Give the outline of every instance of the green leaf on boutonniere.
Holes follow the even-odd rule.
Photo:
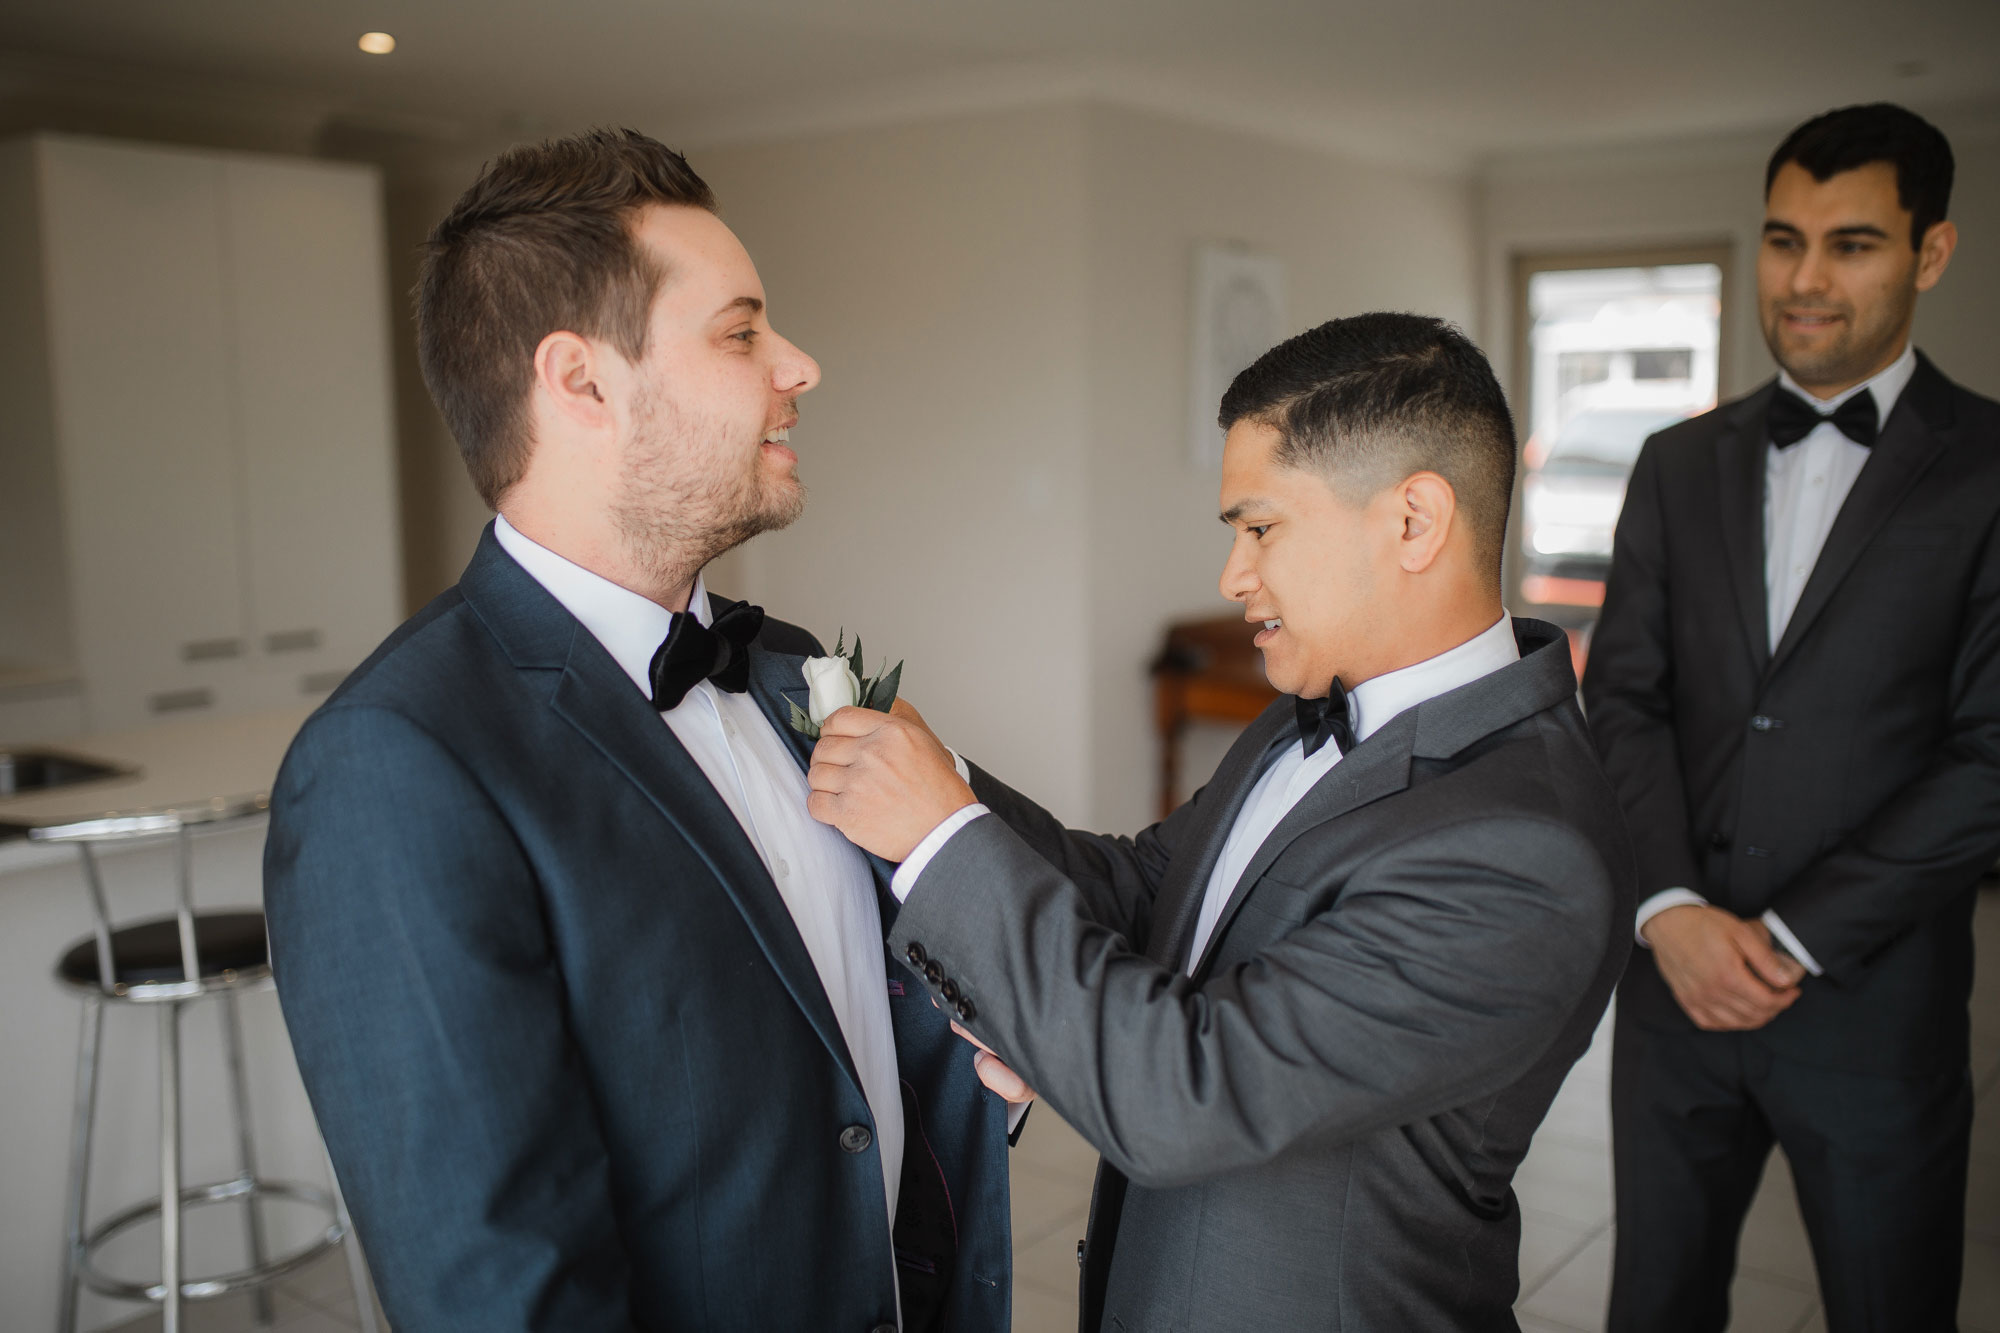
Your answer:
[[[897,696],[903,663],[899,662],[873,682],[866,697],[865,706],[876,711],[889,712]]]
[[[863,664],[862,642],[858,633],[849,660],[849,664],[857,682],[865,682],[867,678]]]
[[[790,724],[793,730],[816,742],[820,738],[820,729],[811,722],[810,715],[795,702],[787,699],[790,712]]]

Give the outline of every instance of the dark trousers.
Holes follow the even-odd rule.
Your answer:
[[[1617,1230],[1608,1326],[1610,1333],[1723,1333],[1739,1235],[1774,1141],[1786,1150],[1816,1263],[1829,1333],[1920,1333],[1956,1329],[1973,1099],[1969,1070],[1922,1077],[1889,1077],[1828,1070],[1785,1061],[1749,1033],[1659,1032],[1619,1015],[1614,1034],[1612,1101]]]

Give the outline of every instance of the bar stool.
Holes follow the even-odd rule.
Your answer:
[[[192,900],[192,834],[198,826],[216,829],[263,818],[265,798],[249,797],[183,809],[97,819],[33,829],[31,840],[77,847],[94,917],[94,933],[68,948],[56,966],[56,980],[82,997],[84,1006],[77,1071],[58,1333],[75,1333],[80,1289],[161,1305],[163,1333],[181,1333],[183,1303],[254,1291],[259,1323],[272,1322],[270,1285],[344,1242],[361,1329],[377,1333],[365,1267],[337,1181],[329,1189],[257,1175],[236,994],[272,984],[268,948],[261,911],[196,912]],[[157,1006],[159,1039],[160,1195],[117,1212],[86,1232],[85,1210],[104,1007],[115,1003]],[[182,1184],[180,1018],[183,1008],[210,994],[220,999],[237,1142],[238,1175],[229,1181],[191,1185]],[[100,848],[168,838],[176,841],[178,898],[174,914],[117,927],[111,922],[98,861]],[[248,1265],[225,1275],[188,1278],[182,1272],[182,1219],[188,1207],[239,1202],[245,1209]],[[161,1223],[161,1278],[153,1283],[116,1280],[97,1269],[94,1256],[107,1241],[157,1213]],[[269,1255],[257,1205],[265,1198],[286,1198],[325,1212],[327,1224],[311,1240],[283,1255]]]

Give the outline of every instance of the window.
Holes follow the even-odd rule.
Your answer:
[[[1515,407],[1527,439],[1523,449],[1516,540],[1508,558],[1518,606],[1570,629],[1579,661],[1602,597],[1628,474],[1646,437],[1674,422],[1711,409],[1717,402],[1727,250],[1712,249],[1516,261],[1519,326]]]

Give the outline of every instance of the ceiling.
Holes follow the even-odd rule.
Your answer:
[[[265,0],[81,0],[32,5],[16,0],[0,10],[0,50],[238,88],[261,87],[315,103],[330,119],[462,141],[606,122],[631,123],[687,145],[787,134],[856,121],[1069,96],[1098,96],[1374,155],[1394,154],[1449,167],[1509,154],[1766,129],[1844,102],[1893,98],[1924,108],[2000,105],[2000,4],[1992,0],[1764,0],[1674,0],[1641,5],[1610,0],[1399,0],[1022,0],[975,5],[952,0],[680,0],[488,0],[478,5],[418,0],[275,4]],[[362,55],[355,39],[367,29],[389,30],[400,44],[390,56]]]

